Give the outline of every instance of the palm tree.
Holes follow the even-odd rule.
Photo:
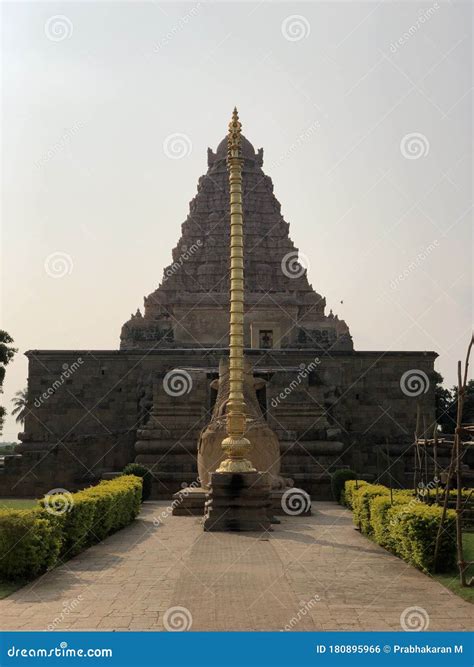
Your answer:
[[[15,407],[12,411],[12,415],[16,415],[16,422],[23,424],[25,420],[28,410],[28,390],[27,388],[17,391],[12,401]]]

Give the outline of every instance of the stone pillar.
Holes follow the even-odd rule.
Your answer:
[[[271,507],[270,488],[261,473],[255,472],[238,473],[226,472],[213,472],[211,476],[210,488],[206,496],[204,526],[204,531],[263,531],[270,530],[271,522]]]

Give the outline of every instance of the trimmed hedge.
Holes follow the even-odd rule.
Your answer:
[[[0,576],[4,579],[9,580],[34,578],[56,564],[61,548],[62,543],[61,518],[52,516],[39,507],[31,509],[22,510],[10,509],[0,510]]]
[[[409,563],[425,572],[432,572],[434,567],[434,554],[435,544],[442,513],[442,507],[426,504],[418,500],[410,490],[394,490],[391,499],[389,489],[381,485],[361,484],[357,490],[353,481],[347,481],[345,489],[346,502],[349,497],[352,506],[354,523],[361,526],[361,531],[389,550]],[[440,571],[449,571],[456,563],[456,543],[455,512],[448,509],[440,544],[438,567]]]
[[[392,551],[395,551],[396,543],[390,530],[391,522],[395,519],[388,519],[388,513],[391,508],[402,505],[404,506],[415,501],[411,492],[401,491],[394,491],[392,495],[393,499],[393,504],[389,494],[373,496],[370,502],[370,519],[373,537],[376,542],[382,546]],[[399,508],[398,511],[403,511]]]
[[[353,497],[355,492],[360,488],[368,483],[363,480],[351,480],[345,482],[344,493],[342,497],[343,503],[346,506],[350,509],[353,509]]]
[[[349,480],[353,480],[357,479],[357,473],[352,470],[348,469],[337,469],[331,476],[331,489],[334,500],[341,504],[344,504],[344,488],[345,482]]]
[[[394,553],[424,572],[432,572],[434,568],[434,556],[435,544],[443,508],[436,506],[428,506],[422,503],[397,507],[392,507],[388,512],[388,518],[390,522],[390,533],[394,548]],[[454,510],[448,510],[441,535],[438,562],[438,571],[449,571],[456,565],[456,515]]]
[[[59,559],[66,560],[93,544],[130,523],[139,514],[142,492],[142,479],[135,476],[122,476],[110,481],[103,481],[97,485],[72,494],[46,496],[38,501],[39,507],[29,510],[0,510],[0,578],[8,580],[32,578],[56,565]]]
[[[388,494],[389,490],[385,486],[381,485],[366,484],[352,495],[353,518],[354,524],[361,527],[362,532],[368,535],[372,535],[373,529],[371,524],[370,507],[370,502],[374,497]]]
[[[142,502],[147,500],[151,497],[152,489],[153,476],[148,468],[138,463],[130,463],[123,469],[123,474],[128,475],[135,475],[143,479]]]

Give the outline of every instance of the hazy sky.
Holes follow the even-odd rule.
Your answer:
[[[27,365],[23,352],[29,349],[117,349],[121,325],[161,280],[163,267],[168,265],[199,176],[206,171],[206,149],[223,139],[233,106],[237,103],[247,138],[265,151],[264,169],[272,178],[294,241],[310,260],[309,280],[350,327],[356,349],[435,350],[440,354],[436,367],[452,385],[458,358],[464,357],[472,322],[472,63],[472,4],[451,2],[163,3],[157,2],[3,3],[2,133],[3,137],[2,249],[3,279],[1,325],[13,336],[20,352],[7,370],[3,402],[9,410],[12,394],[26,385]],[[9,416],[2,439],[15,439],[19,428]],[[185,135],[175,144],[170,135]]]

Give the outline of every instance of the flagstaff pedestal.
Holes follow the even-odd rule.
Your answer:
[[[237,473],[223,473],[213,472],[211,476],[210,489],[206,495],[204,521],[204,531],[267,531],[271,529],[271,508],[270,487],[265,483],[263,474],[257,472]]]

